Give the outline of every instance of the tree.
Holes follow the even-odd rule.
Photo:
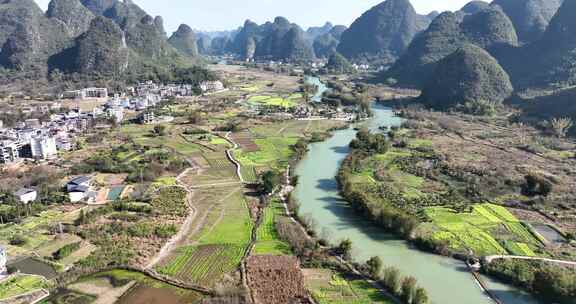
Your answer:
[[[281,183],[281,179],[279,174],[273,171],[265,171],[267,172],[263,173],[261,178],[262,180],[262,191],[265,193],[272,193],[277,186]]]
[[[394,294],[397,294],[400,288],[400,272],[397,268],[393,267],[388,267],[384,269],[383,273],[382,282],[389,291]]]
[[[371,257],[366,263],[366,266],[369,274],[372,278],[377,280],[380,279],[381,272],[383,264],[381,259],[377,256],[373,256],[375,257]]]
[[[164,125],[155,125],[153,129],[153,134],[156,136],[165,136],[166,134],[166,126]]]
[[[191,111],[188,115],[188,120],[190,124],[200,124],[203,120],[203,118],[201,112],[197,111]]]
[[[350,239],[346,239],[341,241],[337,249],[338,253],[342,256],[345,258],[343,259],[350,260],[351,258],[352,246],[352,242]]]
[[[417,283],[415,278],[410,276],[403,279],[401,285],[401,297],[404,301],[406,303],[413,303],[413,299],[414,299],[417,287]]]
[[[537,195],[548,196],[553,190],[553,184],[549,180],[542,176],[538,174],[534,173],[530,173],[525,176],[526,184],[525,182],[524,190],[525,194],[530,195]]]
[[[429,299],[426,290],[422,288],[417,288],[416,293],[415,291],[414,297],[412,303],[415,304],[425,304],[429,302]]]
[[[570,118],[565,117],[567,118],[555,118],[550,121],[549,124],[553,132],[557,137],[562,138],[566,137],[568,131],[572,128],[573,124],[573,120]]]
[[[301,90],[303,94],[304,99],[307,103],[311,102],[312,98],[318,91],[318,86],[316,85],[304,83],[306,84],[302,85]]]

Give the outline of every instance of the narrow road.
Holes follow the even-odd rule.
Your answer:
[[[498,259],[513,260],[513,259],[520,260],[525,260],[540,261],[565,265],[572,266],[576,267],[576,262],[574,261],[570,261],[560,260],[545,258],[534,257],[520,256],[514,256],[498,255],[495,255],[491,256],[487,256],[483,259],[489,264],[493,262],[493,261]]]

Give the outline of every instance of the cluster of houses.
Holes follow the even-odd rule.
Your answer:
[[[92,113],[81,113],[77,111],[71,111],[66,113],[50,115],[50,120],[47,122],[42,122],[38,119],[28,119],[22,122],[18,122],[14,128],[6,128],[0,127],[0,164],[8,165],[17,164],[25,159],[42,160],[49,160],[55,158],[59,151],[70,151],[73,147],[75,134],[83,132],[88,128],[94,117]]]
[[[183,97],[196,96],[198,92],[197,88],[191,84],[158,84],[151,81],[145,81],[133,87],[128,87],[127,92],[134,96],[138,96],[155,95],[161,98],[176,97]],[[220,92],[226,89],[224,84],[220,81],[205,81],[199,84],[199,88],[202,94]]]
[[[358,117],[358,113],[353,109],[349,107],[342,107],[336,108],[328,106],[316,104],[313,105],[309,104],[300,104],[295,107],[287,109],[282,107],[272,106],[259,106],[249,105],[252,109],[246,114],[256,116],[267,115],[276,119],[291,120],[293,119],[298,120],[327,120],[350,121],[355,121]]]
[[[65,92],[62,97],[80,100],[90,98],[109,99],[104,105],[94,107],[90,112],[83,112],[79,110],[74,110],[57,114],[51,114],[48,122],[42,122],[38,119],[29,119],[19,122],[12,128],[4,128],[0,121],[0,165],[11,165],[18,164],[27,159],[42,161],[56,158],[59,151],[70,151],[74,146],[74,139],[76,134],[85,132],[94,119],[101,117],[106,117],[119,123],[123,121],[125,116],[125,110],[143,111],[158,104],[164,97],[169,96],[193,94],[191,85],[158,85],[151,82],[147,82],[130,89],[134,93],[130,95],[108,97],[108,90],[104,88],[87,88],[79,90]],[[61,110],[60,103],[53,103],[52,105],[42,104],[48,113],[55,110]],[[163,120],[163,118],[152,117],[151,121]],[[56,109],[53,104],[57,104]]]

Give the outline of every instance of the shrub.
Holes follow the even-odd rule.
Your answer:
[[[56,260],[61,260],[69,256],[76,251],[81,248],[81,242],[77,242],[75,243],[69,244],[62,247],[58,250],[53,253],[53,258]]]
[[[27,240],[24,236],[20,235],[13,235],[10,239],[9,241],[10,245],[17,246],[21,246],[25,245],[28,241]]]
[[[548,196],[553,190],[553,183],[543,176],[535,173],[531,173],[525,176],[524,192],[528,195],[537,195]]]
[[[157,226],[154,230],[154,234],[158,237],[163,238],[169,238],[176,234],[178,230],[176,226],[172,224],[169,224],[165,225],[161,225]]]
[[[140,222],[128,228],[128,232],[130,236],[135,237],[143,237],[141,238],[150,237],[153,233],[154,229],[152,224],[148,222]]]

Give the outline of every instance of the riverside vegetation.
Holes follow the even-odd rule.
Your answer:
[[[550,157],[542,162],[525,162],[523,146],[509,148],[512,133],[508,129],[486,124],[485,119],[497,120],[501,117],[483,118],[461,114],[442,114],[412,107],[401,111],[407,120],[401,128],[394,128],[387,133],[372,133],[362,128],[350,144],[351,152],[342,165],[338,175],[338,180],[342,194],[354,209],[378,225],[403,236],[422,249],[463,259],[493,255],[509,255],[576,260],[570,240],[574,229],[568,222],[573,209],[564,207],[553,198],[574,196],[571,187],[563,187],[575,177],[571,172],[562,173],[562,178],[557,179],[543,172],[554,172],[555,166],[565,166],[574,160],[553,155],[553,147],[548,146]],[[511,261],[502,260],[485,265],[486,273],[529,290],[544,300],[562,303],[572,303],[574,269],[541,262]],[[545,238],[532,224],[538,223],[538,213],[548,214],[556,219],[554,224],[561,227],[566,240],[555,244]],[[522,144],[529,145],[538,132],[526,130],[527,136]],[[505,152],[492,152],[503,144],[507,146]],[[512,123],[510,130],[518,127]],[[545,220],[547,226],[551,221]]]

